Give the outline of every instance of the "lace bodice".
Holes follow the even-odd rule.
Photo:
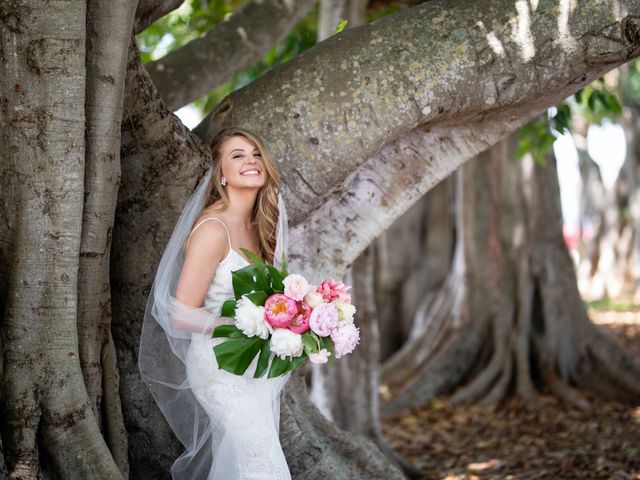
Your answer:
[[[220,315],[220,309],[224,301],[234,298],[234,293],[232,285],[232,279],[231,272],[242,268],[248,265],[248,261],[232,248],[229,248],[229,251],[225,258],[220,262],[215,272],[211,283],[207,291],[204,303],[205,308],[216,315]]]

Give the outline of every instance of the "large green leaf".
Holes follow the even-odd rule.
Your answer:
[[[248,294],[245,296],[255,304],[255,305],[260,306],[264,306],[265,303],[269,295],[266,292],[262,291],[257,291],[250,294]]]
[[[248,338],[245,334],[234,325],[220,325],[213,330],[212,337],[215,338],[220,337],[243,338],[241,337]]]
[[[237,301],[235,300],[228,300],[223,303],[221,310],[221,316],[228,317],[235,317],[235,312]]]
[[[243,375],[252,361],[268,340],[264,340],[256,336],[248,338],[231,338],[213,347],[214,353],[220,368],[236,375]]]
[[[269,363],[270,353],[271,353],[270,349],[270,345],[269,341],[265,341],[265,342],[261,349],[256,368],[254,375],[254,378],[258,378],[264,375],[267,369]]]
[[[250,263],[254,264],[256,263],[260,264],[264,264],[265,263],[263,259],[260,256],[253,252],[247,249],[241,247],[240,249],[242,252],[250,262]]]
[[[263,291],[270,295],[274,291],[271,287],[270,274],[267,264],[261,263],[255,263],[238,270],[232,272],[232,282],[236,299],[238,299],[243,295],[257,291]]]
[[[278,356],[275,356],[271,364],[268,375],[268,378],[272,378],[285,375],[285,374],[301,365],[308,357],[306,355],[302,355],[299,357],[287,357],[283,359]]]
[[[271,265],[267,265],[267,269],[271,280],[271,285],[274,291],[275,292],[282,293],[284,290],[284,286],[283,281],[284,277],[282,273],[277,269]]]

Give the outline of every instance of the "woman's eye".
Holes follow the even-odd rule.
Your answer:
[[[261,154],[259,153],[255,153],[254,156],[261,157]]]
[[[243,156],[241,155],[237,155],[232,157],[235,159],[240,158]]]

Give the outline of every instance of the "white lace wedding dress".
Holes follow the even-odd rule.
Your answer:
[[[266,374],[260,379],[253,379],[257,356],[242,377],[219,369],[212,348],[224,339],[194,333],[186,358],[187,377],[195,396],[207,414],[212,426],[212,445],[213,461],[206,480],[289,480],[291,476],[279,440],[279,395],[289,376],[268,379]],[[230,272],[248,266],[248,261],[232,248],[229,239],[229,253],[218,265],[205,299],[204,307],[218,316],[223,302],[234,297]]]

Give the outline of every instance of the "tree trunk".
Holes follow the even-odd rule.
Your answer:
[[[587,297],[591,299],[609,298],[630,300],[640,304],[640,116],[639,109],[634,102],[627,100],[622,121],[627,139],[627,154],[612,191],[604,191],[599,195],[602,200],[594,227],[595,235],[589,244],[589,249],[581,267],[580,284]]]
[[[0,70],[2,85],[2,120],[1,205],[4,224],[1,231],[2,273],[3,320],[1,325],[4,369],[2,373],[4,454],[10,478],[39,478],[42,474],[65,478],[118,478],[121,474],[102,436],[82,376],[77,325],[79,320],[79,256],[82,250],[83,216],[83,199],[85,192],[85,116],[86,91],[94,80],[87,77],[85,66],[86,30],[87,20],[84,2],[52,3],[44,10],[38,1],[2,5],[2,44]]]
[[[459,213],[462,217],[460,237],[463,243],[465,293],[462,306],[462,323],[456,326],[454,314],[449,316],[447,331],[436,347],[429,346],[427,355],[413,370],[405,369],[395,376],[392,369],[385,368],[392,396],[384,407],[385,414],[407,407],[419,407],[435,395],[453,392],[452,400],[494,405],[512,390],[531,404],[536,402],[536,385],[546,385],[559,396],[584,408],[589,406],[572,385],[592,388],[605,395],[632,402],[640,401],[640,363],[625,353],[621,346],[589,322],[577,289],[573,264],[563,239],[555,159],[550,158],[545,166],[534,164],[529,157],[520,163],[514,159],[517,139],[513,136],[499,144],[462,169],[463,197]]]

